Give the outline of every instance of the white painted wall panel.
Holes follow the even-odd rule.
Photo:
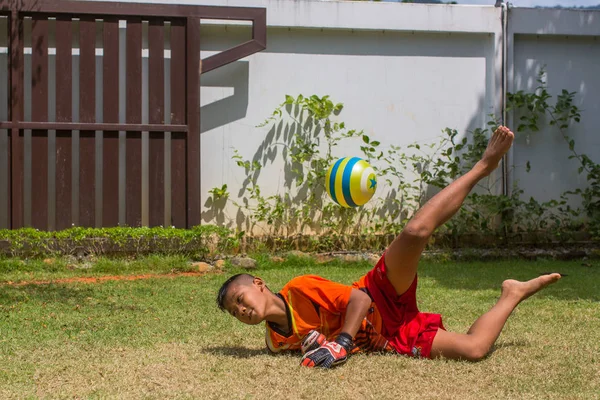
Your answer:
[[[541,68],[545,68],[547,75],[547,84],[549,93],[555,96],[565,89],[571,92],[578,92],[575,98],[575,105],[581,109],[581,123],[572,125],[566,132],[575,140],[575,151],[587,154],[596,162],[600,162],[600,80],[598,73],[600,66],[600,42],[595,38],[587,37],[539,36],[529,36],[517,35],[515,39],[514,90],[533,91],[537,86],[536,79]],[[545,125],[543,131],[518,135],[514,149],[515,177],[527,197],[532,196],[540,201],[558,198],[565,191],[584,187],[587,182],[585,175],[577,173],[578,161],[568,159],[570,154],[568,146],[557,128],[552,128]],[[528,160],[531,164],[531,171],[527,173],[524,166]]]

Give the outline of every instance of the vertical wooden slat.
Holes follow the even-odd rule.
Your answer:
[[[10,117],[13,123],[15,123],[23,119],[24,109],[24,57],[23,40],[24,36],[23,27],[23,20],[19,18],[17,11],[12,11],[10,19],[10,47],[9,52],[10,74],[10,96],[9,100],[10,110]],[[18,128],[12,128],[10,139],[10,151],[11,155],[10,166],[11,169],[10,180],[11,193],[9,197],[9,208],[11,211],[11,229],[17,229],[23,227],[24,219],[24,209],[23,205],[24,195],[24,175],[24,147],[22,135]]]
[[[171,96],[170,100],[171,114],[171,124],[185,124],[185,119],[186,102],[185,95],[186,91],[185,72],[186,68],[185,57],[186,41],[185,20],[179,19],[171,22],[171,58],[170,63],[171,81]],[[178,133],[171,133],[171,211],[172,225],[178,228],[185,228],[187,224],[186,209],[187,211],[186,184],[186,160],[185,143],[186,135]]]
[[[188,208],[187,223],[188,228],[195,226],[200,224],[200,94],[199,90],[200,78],[200,19],[188,17],[186,25],[187,65],[186,78],[187,76],[187,122],[188,126],[187,139],[187,203]]]
[[[162,20],[154,19],[149,21],[148,39],[149,45],[149,124],[164,124],[164,24]],[[162,225],[164,218],[164,147],[165,140],[163,132],[150,132],[149,137],[149,226],[156,226]]]
[[[31,104],[33,121],[46,122],[48,118],[48,21],[46,16],[33,16],[32,29],[32,95]],[[48,227],[48,130],[33,130],[31,145],[31,175],[31,189],[32,193],[31,200],[31,222],[33,227],[44,230]]]
[[[10,134],[8,130],[0,129],[0,200],[0,229],[6,229],[10,228],[10,214],[9,210],[10,182],[9,176],[10,168],[9,163],[10,151],[8,147],[10,140]],[[4,62],[4,55],[0,55],[0,70],[6,71],[5,80],[0,81],[0,96],[3,97],[0,101],[2,103],[10,98],[10,65],[8,61]],[[6,15],[3,13],[0,17],[0,26],[6,28],[0,30],[0,43],[8,48],[10,45],[10,37],[9,26],[10,17],[5,19]],[[4,121],[9,121],[9,111],[10,103],[7,103],[7,107],[0,110],[0,119]]]
[[[71,17],[57,17],[56,27],[56,122],[72,122],[72,24]],[[72,131],[57,130],[56,135],[56,220],[55,226],[57,230],[65,229],[71,226],[73,220],[72,215]]]
[[[80,36],[79,41],[80,46],[79,69],[79,85],[80,97],[79,118],[80,122],[95,122],[95,59],[96,23],[94,17],[81,17],[79,25]],[[89,227],[95,226],[95,131],[81,131],[79,146],[79,225]]]
[[[127,50],[126,65],[126,123],[141,123],[142,71],[142,60],[141,56],[142,46],[142,23],[140,18],[132,18],[127,20],[126,46]],[[142,148],[141,132],[127,132],[126,145],[126,224],[130,226],[141,226],[141,189],[142,173],[141,169],[142,157]]]
[[[103,115],[104,123],[119,123],[119,23],[117,18],[105,18],[103,26]],[[103,200],[102,225],[106,227],[118,225],[119,221],[119,137],[117,131],[105,131],[103,135],[103,177],[102,196]]]

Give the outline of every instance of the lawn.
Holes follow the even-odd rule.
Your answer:
[[[425,262],[421,265],[418,297],[421,310],[442,313],[447,330],[464,332],[476,318],[495,302],[502,279],[529,279],[549,270],[568,274],[556,284],[522,303],[510,318],[491,355],[479,363],[417,359],[388,355],[357,355],[339,368],[327,371],[300,368],[298,355],[271,356],[264,350],[264,327],[245,326],[215,308],[215,294],[228,275],[241,271],[231,268],[224,274],[95,283],[32,284],[17,286],[6,283],[44,279],[121,274],[163,273],[189,270],[189,264],[182,258],[149,257],[135,261],[96,260],[82,269],[74,268],[62,259],[48,264],[40,261],[0,260],[0,398],[194,398],[211,399],[250,398],[333,399],[366,398],[386,399],[437,398],[475,399],[502,398],[598,399],[600,388],[600,263],[596,261],[520,261],[452,263]],[[335,263],[319,265],[299,259],[291,259],[282,264],[269,263],[267,257],[260,257],[259,269],[254,272],[266,280],[271,289],[278,290],[293,276],[311,273],[349,284],[368,270],[367,263]]]

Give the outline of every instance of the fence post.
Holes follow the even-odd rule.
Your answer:
[[[188,127],[187,140],[187,227],[191,228],[196,225],[200,225],[200,113],[200,69],[200,19],[193,17],[188,17],[186,25],[187,61],[187,123]]]
[[[10,194],[9,198],[10,220],[10,225],[11,229],[17,229],[23,227],[23,140],[20,135],[20,130],[17,124],[23,117],[23,81],[24,77],[23,54],[23,22],[19,19],[18,10],[12,10],[10,18],[9,66],[10,70],[10,93],[9,97],[10,107],[10,118],[13,124],[10,136]]]

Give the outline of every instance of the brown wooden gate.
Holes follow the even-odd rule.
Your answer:
[[[8,121],[0,121],[0,129],[8,132],[9,195],[7,204],[10,228],[15,229],[27,225],[44,230],[62,229],[72,226],[117,226],[119,222],[119,204],[125,202],[125,225],[142,226],[142,132],[148,132],[148,173],[147,226],[162,225],[167,218],[174,227],[190,227],[200,224],[200,73],[204,73],[266,48],[266,9],[259,8],[174,5],[44,0],[0,0],[0,14],[8,18]],[[252,40],[200,61],[200,19],[239,20],[252,21]],[[148,54],[148,123],[142,123],[142,24],[147,22]],[[119,81],[119,24],[126,25],[126,70],[124,88]],[[125,140],[125,198],[119,197],[119,140]],[[25,46],[24,27],[26,22],[31,24],[31,77],[25,77]],[[77,83],[72,80],[74,26],[78,26],[79,67]],[[50,37],[55,41],[55,78],[48,75],[48,54]],[[30,209],[24,206],[25,166],[30,167]],[[170,33],[170,76],[165,76],[165,34]],[[170,208],[165,211],[165,170],[170,171]],[[170,134],[170,168],[165,168],[165,132]],[[25,118],[25,87],[31,87],[30,118]],[[79,170],[73,170],[74,138],[78,136]],[[101,36],[102,72],[96,69],[96,48]],[[119,117],[119,100],[125,90],[126,103],[124,121]],[[170,90],[170,113],[165,115],[165,78]],[[101,168],[99,173],[96,160],[97,140],[101,141]],[[101,185],[101,205],[96,202],[96,185]],[[27,130],[31,149],[28,156],[24,144]],[[74,95],[78,96],[78,115],[73,114]],[[49,99],[49,83],[54,85],[55,99]],[[50,121],[48,111],[53,100],[54,121]],[[50,132],[56,139],[49,153]],[[96,85],[98,72],[103,74],[101,86]],[[79,182],[73,182],[74,172]],[[102,119],[97,118],[101,107]]]

